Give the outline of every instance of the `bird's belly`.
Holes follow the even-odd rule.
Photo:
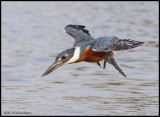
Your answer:
[[[103,60],[106,56],[107,53],[105,52],[97,52],[90,49],[92,48],[89,47],[85,49],[85,50],[78,61],[77,62],[85,61],[88,62],[97,62]]]
[[[100,61],[104,59],[104,56],[100,54],[96,54],[96,56],[94,53],[94,55],[86,57],[83,61],[90,62],[96,62]]]

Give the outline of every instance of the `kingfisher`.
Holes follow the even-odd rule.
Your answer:
[[[103,69],[107,68],[106,67],[106,63],[108,63],[112,65],[125,77],[126,77],[125,73],[123,72],[115,61],[113,51],[117,51],[130,49],[134,48],[143,44],[144,42],[137,41],[129,39],[121,39],[115,36],[105,36],[97,38],[94,38],[92,37],[87,29],[85,29],[85,26],[81,25],[67,25],[65,28],[65,32],[71,36],[75,39],[73,46],[73,47],[63,51],[57,55],[55,60],[53,64],[41,75],[44,76],[50,73],[59,67],[63,65],[76,63],[84,61],[86,62],[90,62],[97,63],[98,66],[102,68],[100,61],[104,60]]]

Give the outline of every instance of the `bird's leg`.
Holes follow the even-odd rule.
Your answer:
[[[106,68],[106,64],[107,60],[105,58],[103,68],[104,70]]]
[[[97,62],[97,64],[101,69],[101,65],[100,62]]]
[[[111,59],[107,62],[111,64],[124,76],[125,78],[126,76],[124,73],[117,64],[115,60],[114,59],[114,58]]]

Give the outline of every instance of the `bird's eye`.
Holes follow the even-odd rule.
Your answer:
[[[65,59],[66,59],[66,56],[63,56],[60,58]]]

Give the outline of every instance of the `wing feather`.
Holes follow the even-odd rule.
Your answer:
[[[79,42],[83,41],[86,42],[84,41],[89,41],[94,39],[90,34],[88,30],[85,29],[85,26],[81,25],[67,25],[65,28],[66,33],[70,35],[74,38],[75,38],[75,42],[74,45],[78,44]]]
[[[143,44],[144,42],[137,41],[129,39],[120,39],[114,36],[103,36],[105,37],[101,37],[99,38],[94,40],[91,44],[91,48],[95,51],[116,51],[125,50],[129,49],[134,48]]]

